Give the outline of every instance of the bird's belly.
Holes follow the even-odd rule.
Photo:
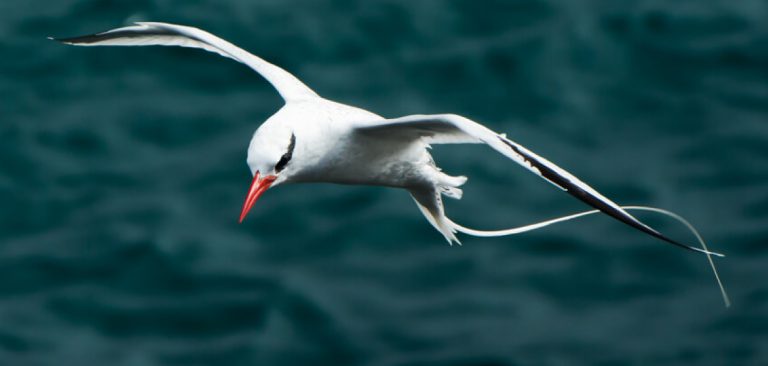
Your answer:
[[[338,171],[334,174],[327,181],[331,183],[384,186],[403,188],[416,185],[424,181],[421,171],[417,165],[410,162],[379,162],[371,161],[371,169],[343,169]]]
[[[395,146],[377,141],[362,140],[358,139],[339,148],[337,152],[332,152],[318,160],[313,169],[305,171],[300,176],[296,176],[296,181],[365,185],[374,185],[394,187],[409,187],[424,183],[425,179],[423,167],[430,162],[431,158],[422,144],[418,143],[402,144],[402,146]]]

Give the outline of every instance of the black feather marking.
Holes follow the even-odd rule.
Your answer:
[[[277,163],[275,167],[275,171],[278,172],[282,171],[291,159],[295,146],[295,136],[296,135],[292,134],[289,146],[287,151],[280,159]]]
[[[63,43],[72,44],[92,44],[113,39],[126,38],[139,38],[157,36],[177,36],[184,37],[206,44],[207,43],[191,35],[173,30],[155,27],[144,29],[127,29],[74,37],[68,38],[49,38]]]
[[[113,39],[122,38],[138,38],[152,36],[176,36],[180,34],[168,30],[158,29],[153,29],[151,30],[128,30],[114,31],[94,34],[67,38],[52,38],[55,40],[63,43],[82,44],[90,44]]]
[[[690,250],[698,252],[702,251],[701,249],[680,243],[667,237],[654,229],[644,224],[633,217],[620,211],[603,200],[586,191],[535,158],[524,152],[501,136],[497,137],[506,145],[523,158],[529,164],[540,172],[541,176],[562,188],[570,194],[590,206],[595,208],[621,222],[656,238],[677,246]]]

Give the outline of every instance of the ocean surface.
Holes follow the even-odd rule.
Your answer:
[[[0,365],[388,365],[768,365],[768,2],[755,0],[686,1],[382,0],[356,1],[234,0],[189,2],[170,0],[59,0],[46,2],[3,0],[0,9]],[[457,113],[481,122],[562,166],[621,204],[649,205],[673,210],[690,220],[714,249],[728,256],[716,261],[734,306],[725,308],[705,257],[667,245],[600,214],[522,235],[499,238],[460,237],[464,245],[450,247],[425,220],[404,190],[327,185],[285,185],[264,194],[243,225],[236,222],[251,177],[244,158],[251,133],[283,103],[271,86],[245,66],[205,51],[176,48],[75,48],[45,39],[94,33],[142,20],[172,22],[201,27],[293,72],[323,96],[391,117],[417,113]],[[485,147],[446,145],[433,148],[436,161],[449,174],[469,176],[462,201],[447,200],[447,214],[461,224],[482,229],[506,228],[583,210],[586,206]],[[637,215],[672,237],[694,244],[694,236],[678,223],[650,212]]]

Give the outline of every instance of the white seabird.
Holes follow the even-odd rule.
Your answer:
[[[621,207],[570,173],[501,134],[497,133],[478,123],[456,114],[413,115],[397,118],[385,118],[366,110],[332,101],[321,97],[292,74],[220,38],[200,29],[167,23],[141,22],[133,25],[91,35],[56,40],[68,44],[82,46],[138,46],[157,45],[199,48],[236,60],[248,66],[265,78],[284,99],[285,105],[256,129],[248,148],[247,160],[253,179],[240,215],[240,223],[263,192],[280,184],[320,182],[385,186],[404,189],[408,191],[425,217],[450,243],[459,242],[456,231],[475,236],[497,236],[515,234],[597,212],[602,212],[627,225],[656,238],[679,247],[706,254],[714,271],[714,264],[709,256],[723,254],[708,251],[703,241],[699,240],[703,248],[694,247],[669,238],[626,212],[631,209],[653,211],[668,215],[686,224],[699,239],[698,233],[683,219],[670,211],[640,206]],[[485,144],[557,187],[596,209],[517,228],[494,231],[473,230],[456,224],[445,215],[441,196],[460,199],[463,193],[459,187],[468,180],[463,176],[449,176],[438,168],[427,149],[430,144],[454,144],[459,143],[480,143]]]

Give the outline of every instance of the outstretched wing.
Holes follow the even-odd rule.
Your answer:
[[[55,40],[68,44],[82,46],[145,46],[152,45],[177,46],[203,49],[235,60],[245,64],[261,75],[276,88],[279,94],[287,101],[317,97],[317,94],[293,75],[283,69],[268,62],[212,34],[197,28],[166,23],[146,22],[140,22],[135,25],[115,29],[91,35],[69,38],[59,38]]]
[[[356,133],[376,135],[381,138],[422,139],[428,143],[484,143],[504,155],[563,190],[587,204],[620,221],[640,231],[667,242],[690,250],[708,253],[701,249],[684,244],[669,238],[640,221],[613,202],[571,174],[551,162],[520,145],[478,123],[461,116],[450,114],[441,114],[437,115],[414,115],[377,122],[360,123],[354,126]]]

